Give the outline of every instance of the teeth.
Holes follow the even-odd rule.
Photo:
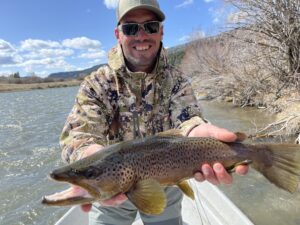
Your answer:
[[[136,50],[140,51],[144,51],[149,49],[149,46],[136,46]]]

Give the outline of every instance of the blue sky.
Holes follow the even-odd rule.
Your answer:
[[[42,77],[48,76],[49,73],[84,69],[98,64],[107,62],[107,51],[117,43],[114,36],[114,28],[116,24],[115,13],[115,7],[118,0],[0,0],[0,76],[19,71],[22,77],[34,73]],[[232,13],[232,10],[220,0],[159,0],[160,5],[166,16],[164,24],[164,47],[170,47],[182,44],[188,40],[193,36],[208,36],[218,33],[224,25]]]

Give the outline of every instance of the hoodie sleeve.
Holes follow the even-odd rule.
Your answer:
[[[171,94],[170,113],[171,111],[171,120],[174,127],[182,130],[183,134],[187,136],[191,130],[202,123],[206,123],[206,119],[203,119],[201,109],[199,104],[196,98],[191,85],[186,77],[179,73],[174,80],[174,85]]]
[[[86,148],[92,144],[106,145],[106,138],[108,134],[109,125],[112,120],[112,106],[110,100],[107,96],[107,91],[103,82],[104,79],[99,79],[99,75],[104,71],[98,70],[97,72],[87,77],[83,82],[76,97],[76,101],[67,119],[60,137],[60,145],[62,149],[62,157],[65,162],[70,163],[75,161],[81,158],[81,155]]]

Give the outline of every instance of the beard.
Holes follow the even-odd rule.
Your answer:
[[[149,68],[153,67],[156,61],[157,57],[160,48],[160,44],[158,48],[156,43],[155,41],[147,39],[148,40],[140,41],[134,40],[128,43],[127,47],[122,46],[123,51],[126,62],[126,63],[130,69],[134,71],[143,68]],[[144,52],[142,51],[139,52],[135,50],[130,46],[134,46],[138,44],[147,44],[151,46],[149,49]]]
[[[135,67],[146,67],[152,65],[153,65],[156,60],[157,56],[157,52],[155,53],[154,53],[149,56],[144,56],[142,55],[138,57],[133,57],[135,56],[129,55],[125,56],[126,61],[132,66]]]

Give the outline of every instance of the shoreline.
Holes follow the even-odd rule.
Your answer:
[[[23,91],[27,91],[39,89],[58,88],[66,87],[79,86],[82,82],[82,80],[68,80],[70,81],[51,82],[46,83],[42,83],[22,84],[12,84],[0,83],[0,93],[15,92]]]

